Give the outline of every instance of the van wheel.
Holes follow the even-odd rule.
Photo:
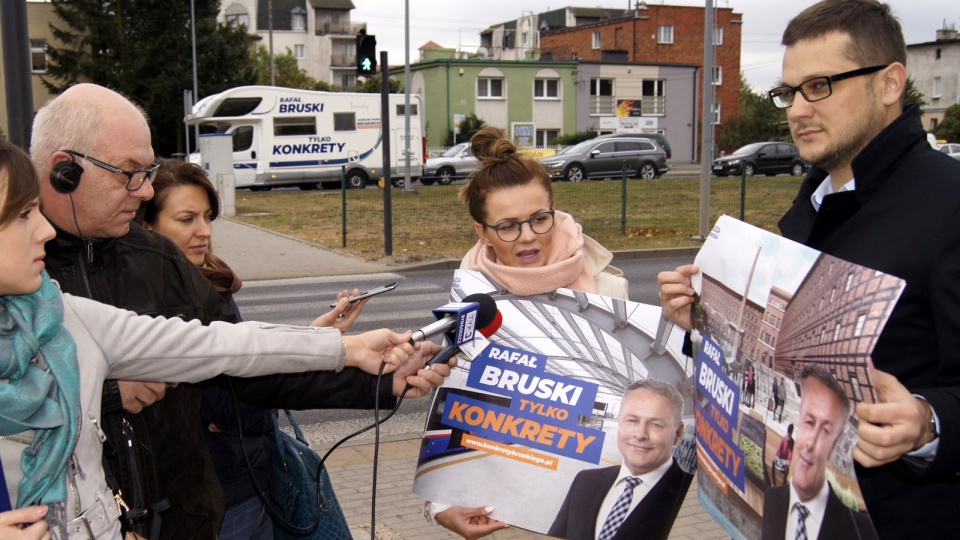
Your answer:
[[[354,169],[347,172],[346,181],[348,188],[355,189],[361,189],[367,186],[368,179],[366,173],[359,169]]]
[[[300,190],[307,191],[317,190],[320,186],[319,187],[319,183],[306,183],[304,184],[299,184],[298,186]]]
[[[436,179],[432,178],[422,177],[420,179],[421,184],[425,186],[430,186],[434,184]]]
[[[396,188],[403,188],[405,184],[405,178],[395,178],[391,180],[391,182],[392,186]],[[413,179],[410,180],[413,181]]]
[[[639,178],[647,180],[654,179],[657,174],[657,170],[654,164],[649,162],[645,162],[640,166],[639,173]]]
[[[794,162],[791,167],[791,175],[798,177],[805,175],[805,167],[803,163],[799,162]]]
[[[439,169],[437,174],[438,176],[437,180],[440,185],[446,186],[451,184],[456,173],[454,169],[450,167],[443,167]]]
[[[584,171],[583,167],[579,164],[575,163],[568,166],[565,176],[568,181],[573,182],[581,182],[584,178]]]

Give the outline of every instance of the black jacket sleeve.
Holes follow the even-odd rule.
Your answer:
[[[249,378],[231,378],[238,399],[245,403],[266,408],[281,408],[297,410],[316,409],[374,409],[377,392],[377,377],[366,373],[357,368],[348,367],[339,372],[327,371],[318,371],[299,374],[280,374]],[[392,408],[396,403],[396,398],[392,395],[393,375],[389,374],[382,377],[379,391],[381,408]]]

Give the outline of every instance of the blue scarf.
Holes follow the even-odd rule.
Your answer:
[[[0,435],[13,435],[29,429],[37,430],[33,444],[22,453],[21,466],[24,476],[19,485],[18,507],[34,504],[46,504],[67,501],[67,467],[76,444],[80,425],[80,379],[75,341],[63,325],[64,306],[60,290],[44,270],[42,285],[37,292],[25,295],[8,295],[0,297],[0,379],[5,379],[0,388]],[[39,356],[49,369],[34,361]]]

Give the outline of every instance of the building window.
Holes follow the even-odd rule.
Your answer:
[[[941,58],[941,50],[942,49],[938,48],[936,49],[935,50],[935,59],[938,60]]]
[[[840,334],[841,330],[841,325],[840,323],[836,323],[833,336],[833,342],[835,342],[839,341]]]
[[[521,41],[522,45],[526,47],[528,45],[528,41],[529,37],[528,36],[528,32],[525,31],[521,33]]]
[[[291,30],[302,31],[306,30],[306,12],[304,8],[297,6],[291,10]]]
[[[714,27],[713,43],[715,46],[719,46],[723,44],[724,33],[724,29],[721,27]]]
[[[641,84],[641,115],[646,116],[661,116],[665,114],[665,79],[644,79]]]
[[[592,49],[596,50],[601,48],[601,37],[599,31],[594,31],[592,34]]]
[[[483,77],[478,78],[477,93],[478,98],[495,99],[502,99],[504,96],[503,92],[504,80],[503,78],[488,78]]]
[[[559,136],[559,130],[536,130],[536,147],[542,147],[553,146],[557,137]]]
[[[226,25],[234,27],[245,26],[250,27],[248,11],[242,4],[233,3],[225,10]]]
[[[854,275],[851,271],[851,273],[848,273],[848,274],[845,286],[845,292],[849,292],[852,286],[853,282]]]
[[[658,43],[663,44],[670,44],[674,43],[674,26],[670,25],[662,25],[658,27]]]
[[[717,86],[722,85],[722,66],[715,66],[713,69],[713,85]]]
[[[713,118],[712,123],[715,125],[719,125],[721,122],[721,105],[718,101],[712,105],[712,114]]]
[[[614,79],[591,79],[590,84],[590,114],[597,115],[612,115],[614,112],[614,99],[613,97]]]
[[[535,79],[534,84],[534,97],[537,99],[559,99],[559,79]]]
[[[931,118],[930,127],[931,125],[930,130],[931,132],[935,132],[938,128],[939,123],[937,118]]]
[[[31,56],[31,68],[33,73],[46,73],[47,68],[46,40],[30,40]]]
[[[941,98],[941,79],[938,75],[933,78],[933,88],[931,97],[934,99]]]
[[[294,54],[295,58],[300,59],[305,59],[305,45],[301,44],[294,44]]]
[[[862,335],[862,332],[865,324],[866,318],[866,314],[860,314],[857,318],[854,335],[858,337]]]
[[[354,75],[344,74],[340,76],[341,80],[341,88],[344,89],[352,88],[356,83],[356,79]]]

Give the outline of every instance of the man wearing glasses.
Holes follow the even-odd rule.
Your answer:
[[[931,149],[921,123],[918,105],[903,111],[903,97],[907,80],[905,47],[901,27],[888,6],[872,0],[826,0],[808,8],[790,22],[783,35],[784,55],[781,85],[769,92],[776,105],[785,109],[792,136],[802,158],[814,164],[792,206],[778,224],[783,235],[834,256],[901,277],[908,283],[879,339],[872,356],[877,371],[875,381],[881,404],[857,404],[860,439],[853,453],[867,509],[881,538],[906,538],[918,533],[927,538],[960,538],[960,514],[956,510],[960,490],[960,163]],[[698,270],[692,265],[658,275],[664,316],[688,328],[692,293],[688,277]]]

